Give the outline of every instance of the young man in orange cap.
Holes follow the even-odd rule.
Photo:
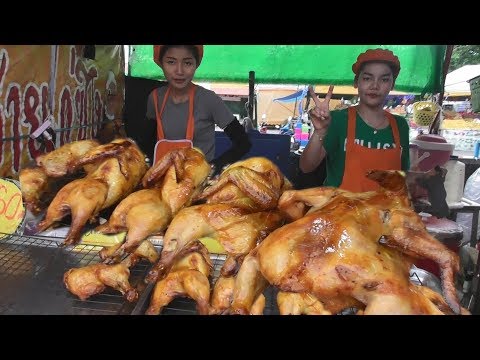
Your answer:
[[[202,60],[204,50],[203,45],[154,45],[154,60],[162,69],[168,85],[153,90],[148,99],[146,117],[141,137],[137,141],[147,155],[152,155],[155,162],[172,148],[193,146],[201,149],[207,160],[214,165],[217,171],[221,171],[224,166],[238,160],[249,151],[251,144],[243,127],[224,103],[222,99],[212,91],[196,85],[192,81],[196,71]],[[232,141],[231,148],[215,159],[215,124],[223,129]]]
[[[309,111],[314,131],[300,158],[300,169],[307,173],[315,170],[326,156],[326,167],[327,175],[324,185],[338,187],[347,190],[357,192],[374,190],[378,188],[378,184],[371,180],[366,178],[365,174],[371,169],[388,170],[402,170],[407,171],[409,167],[409,127],[405,118],[390,113],[384,110],[385,99],[393,88],[400,69],[399,59],[390,50],[382,49],[370,49],[358,56],[357,61],[353,64],[352,69],[355,75],[354,82],[354,87],[358,89],[359,105],[336,111],[329,112],[329,103],[334,86],[330,86],[324,101],[320,101],[313,92],[312,96],[316,106]]]

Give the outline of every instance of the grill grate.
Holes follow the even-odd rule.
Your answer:
[[[84,302],[68,291],[63,282],[63,276],[66,271],[71,268],[81,267],[101,261],[98,254],[102,247],[89,245],[81,245],[66,247],[58,247],[64,239],[33,236],[28,237],[15,235],[11,235],[3,239],[0,243],[0,314],[86,314],[91,315],[130,314],[136,304],[129,304],[118,291],[108,288],[102,293],[91,297]],[[143,260],[131,269],[130,283],[138,288],[140,294],[145,288],[142,281],[151,265]]]

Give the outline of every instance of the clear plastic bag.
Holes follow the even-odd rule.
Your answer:
[[[480,168],[478,168],[468,179],[466,182],[464,192],[464,197],[468,199],[476,202],[480,202]],[[472,214],[468,213],[458,213],[456,221],[458,225],[462,226],[464,232],[462,242],[462,244],[468,243],[470,241],[472,222]],[[480,222],[476,233],[480,235]]]

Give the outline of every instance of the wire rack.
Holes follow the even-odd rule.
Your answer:
[[[83,302],[68,291],[63,282],[63,274],[71,268],[81,267],[100,262],[98,253],[102,248],[97,246],[87,245],[81,245],[66,247],[58,247],[64,239],[30,236],[24,236],[12,235],[2,239],[0,243],[0,314],[81,314],[92,315],[131,314],[135,305],[130,303],[116,290],[108,288],[102,293],[91,297]],[[141,295],[145,287],[142,281],[148,270],[150,264],[145,261],[141,261],[131,269],[130,283],[137,288]]]

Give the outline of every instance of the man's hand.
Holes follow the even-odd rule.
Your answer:
[[[309,114],[311,121],[316,133],[323,137],[325,136],[329,126],[331,120],[331,116],[329,108],[329,102],[331,98],[333,91],[334,87],[332,84],[329,89],[323,102],[317,97],[312,86],[309,86],[309,91],[312,98],[316,106],[309,111]]]

